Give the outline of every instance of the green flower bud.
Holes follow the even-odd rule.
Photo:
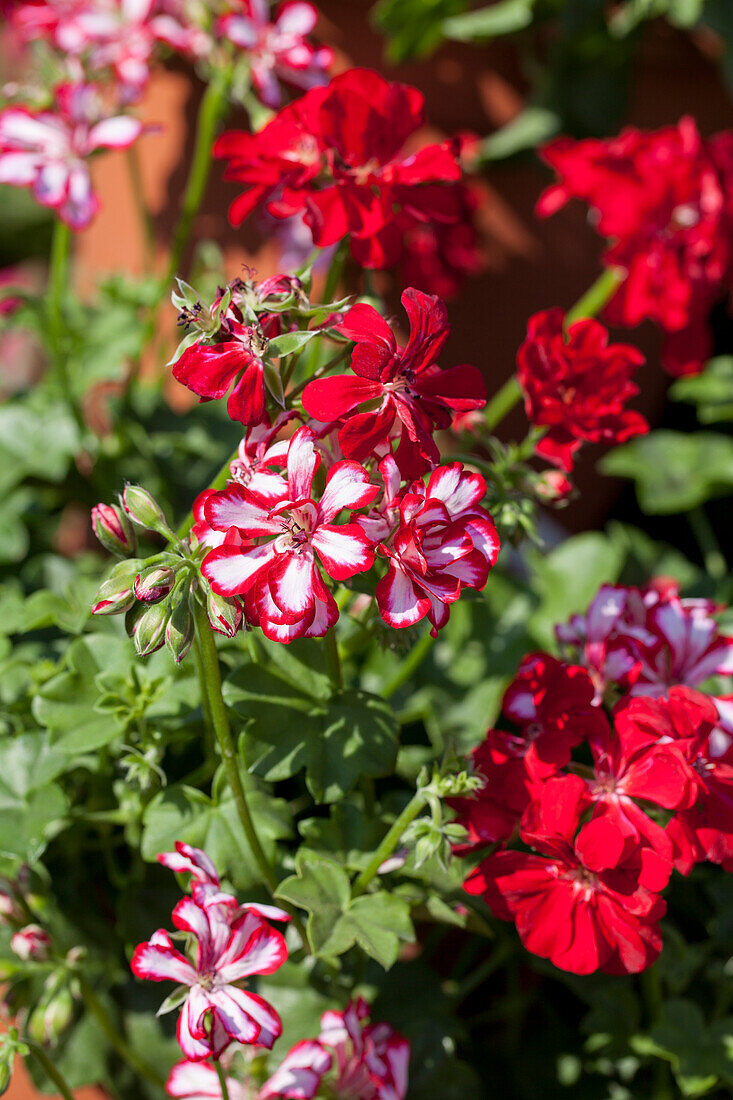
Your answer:
[[[163,602],[135,607],[133,614],[128,615],[127,629],[133,640],[137,653],[141,656],[147,656],[163,646],[165,639],[166,627],[170,612],[168,605]]]
[[[93,529],[97,538],[104,548],[119,557],[125,558],[136,551],[136,540],[132,526],[123,510],[117,506],[101,503],[93,507],[91,515]]]
[[[194,636],[194,618],[189,602],[187,591],[173,611],[167,624],[165,632],[165,643],[176,663],[180,663],[186,655],[192,643]]]
[[[135,579],[144,561],[140,559],[131,559],[119,563],[113,568],[107,580],[103,582],[95,595],[91,610],[92,614],[118,614],[126,611],[134,604],[134,595],[132,589]]]
[[[127,484],[123,493],[123,508],[132,521],[144,529],[154,531],[162,535],[167,539],[174,539],[175,535],[169,526],[162,510],[149,492],[140,486]]]

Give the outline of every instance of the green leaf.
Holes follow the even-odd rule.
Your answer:
[[[509,122],[481,142],[478,155],[480,162],[506,158],[528,149],[532,149],[548,140],[560,130],[561,120],[555,111],[536,106],[528,106]]]
[[[242,828],[231,792],[226,787],[218,800],[213,800],[194,788],[183,785],[174,785],[158,793],[145,809],[141,847],[143,858],[153,863],[160,852],[171,850],[176,840],[182,840],[205,850],[221,870],[242,890],[261,885],[261,875]],[[250,789],[248,793],[248,802],[258,835],[268,861],[276,862],[276,841],[291,836],[290,812],[284,800],[276,799],[257,789]]]
[[[385,828],[376,817],[368,817],[362,808],[353,802],[343,801],[330,806],[329,817],[313,817],[299,822],[298,829],[304,841],[304,849],[335,859],[349,870],[356,871],[363,869],[385,832]]]
[[[50,753],[33,734],[3,741],[0,756],[0,855],[6,858],[32,864],[40,857],[50,839],[59,832],[68,809],[67,799],[61,789],[49,780],[52,775],[59,774],[58,761],[52,762]],[[38,778],[34,774],[34,761],[39,765]]]
[[[640,507],[649,514],[677,514],[696,507],[733,486],[733,439],[719,434],[704,432],[689,434],[666,430],[660,430],[635,439],[611,452],[602,459],[600,465],[604,473],[635,480]]]
[[[40,478],[47,482],[59,482],[65,477],[73,456],[80,447],[79,430],[64,404],[50,403],[40,394],[33,394],[23,401],[17,400],[0,407],[0,492],[5,492],[28,475]]]
[[[296,860],[297,875],[284,880],[277,895],[309,912],[308,933],[316,956],[330,958],[343,954],[356,943],[387,970],[397,959],[400,940],[412,940],[413,932],[407,902],[383,891],[351,899],[350,882],[344,870],[335,862],[301,852]]]
[[[307,785],[316,801],[332,803],[351,790],[361,776],[377,777],[389,774],[393,770],[398,744],[398,728],[394,713],[388,703],[376,696],[359,691],[343,691],[329,699],[317,698],[303,693],[271,671],[265,672],[255,666],[242,666],[225,685],[225,698],[246,721],[247,753],[254,773],[272,782],[288,778],[305,767]],[[311,676],[308,683],[320,691],[319,678]]]
[[[631,1046],[637,1053],[659,1057],[670,1063],[683,1096],[692,1097],[704,1095],[720,1081],[730,1087],[733,1083],[733,1016],[707,1022],[697,1004],[683,999],[670,999],[663,1005],[661,1018],[648,1035],[632,1036]]]
[[[70,646],[67,655],[68,670],[51,678],[34,698],[32,708],[35,719],[52,733],[54,747],[63,752],[77,754],[96,749],[114,740],[123,729],[123,724],[109,714],[95,709],[101,692],[95,678],[104,668],[122,667],[133,659],[128,647],[123,640],[109,635],[96,635],[78,639]]]
[[[269,355],[274,358],[280,358],[299,350],[315,336],[319,334],[317,329],[310,331],[298,331],[285,333],[269,341],[267,350]]]
[[[697,405],[697,416],[701,423],[709,423],[733,420],[733,356],[721,356],[709,361],[703,373],[695,376],[678,379],[670,388],[670,395],[674,400]]]
[[[10,792],[20,799],[49,783],[66,770],[69,765],[68,757],[51,745],[49,735],[40,731],[32,731],[13,737],[6,737],[0,740],[0,791]]]
[[[442,28],[444,35],[448,38],[460,41],[486,40],[497,36],[510,34],[528,27],[532,23],[534,4],[534,0],[499,0],[489,6],[462,14],[450,17],[443,22]]]

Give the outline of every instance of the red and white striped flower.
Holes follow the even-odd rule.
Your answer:
[[[490,514],[478,506],[486,492],[486,483],[480,474],[465,471],[459,462],[433,470],[426,485],[417,480],[404,494],[400,504],[400,524],[390,543],[380,542],[379,549],[389,560],[388,573],[378,584],[376,592],[380,613],[387,623],[396,628],[411,626],[427,616],[435,633],[448,621],[450,605],[458,599],[463,586],[479,589],[484,587],[490,569],[496,562],[500,546],[498,535]]]
[[[212,1064],[185,1060],[174,1065],[166,1083],[167,1094],[180,1100],[222,1100],[223,1096],[221,1084],[216,1069]],[[256,1090],[230,1076],[226,1075],[226,1083],[229,1100],[255,1100]]]
[[[146,942],[136,947],[131,964],[135,976],[152,981],[173,981],[188,989],[178,1022],[178,1041],[186,1058],[192,1061],[218,1058],[232,1041],[263,1046],[270,1049],[282,1030],[280,1017],[263,998],[242,987],[241,983],[255,975],[274,973],[288,958],[284,937],[256,913],[248,909],[243,912],[223,900],[204,905],[192,897],[184,897],[173,910],[172,920],[177,930],[190,934],[196,942],[195,960],[190,960],[176,949],[168,933],[161,928]]]
[[[75,231],[89,226],[99,207],[99,202],[93,191],[87,160],[98,149],[127,149],[142,133],[142,123],[129,116],[104,117],[95,89],[87,85],[66,83],[55,88],[55,110],[35,111],[19,106],[8,107],[0,113],[0,183],[30,188],[36,200],[42,205],[56,210],[61,218]]]
[[[320,463],[313,431],[305,425],[296,432],[288,446],[285,489],[277,500],[232,481],[223,491],[210,494],[203,505],[206,518],[212,529],[229,534],[234,530],[242,541],[240,546],[227,542],[206,554],[201,570],[215,592],[226,596],[243,595],[248,621],[260,625],[267,637],[284,642],[303,636],[323,636],[338,617],[336,605],[320,574],[318,561],[328,576],[341,581],[372,567],[375,553],[368,537],[357,523],[333,524],[339,512],[366,507],[379,491],[369,480],[367,472],[356,462],[345,460],[330,467],[320,500],[313,499],[313,480]]]

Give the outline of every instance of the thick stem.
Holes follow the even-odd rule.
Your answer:
[[[706,569],[711,578],[717,581],[724,579],[728,572],[728,566],[713,528],[703,507],[699,506],[692,509],[687,513],[687,517],[700,549]]]
[[[422,789],[416,792],[395,821],[381,842],[367,866],[355,880],[351,896],[356,897],[364,893],[378,872],[380,866],[394,853],[406,829],[422,810],[426,802],[426,797]]]
[[[619,268],[608,268],[603,270],[599,277],[566,314],[565,325],[566,330],[571,324],[581,319],[592,317],[598,314],[609,301],[626,277],[626,272]]]
[[[75,1100],[72,1092],[59,1070],[53,1065],[48,1056],[41,1046],[25,1036],[23,1039],[39,1066],[64,1100]]]
[[[227,66],[215,70],[203,96],[198,116],[194,150],[188,179],[181,207],[181,214],[176,230],[164,283],[161,290],[164,297],[178,271],[188,242],[194,220],[202,203],[211,168],[211,155],[217,127],[222,116],[227,102],[232,74]]]
[[[214,1064],[216,1069],[222,1096],[222,1100],[229,1100],[229,1091],[227,1082],[226,1073],[221,1063],[218,1059]]]
[[[335,629],[331,627],[323,638],[327,671],[333,687],[337,691],[343,690],[343,678],[340,657]]]
[[[196,600],[194,606],[196,632],[200,643],[202,663],[202,680],[206,690],[212,723],[220,748],[227,777],[233,795],[238,816],[254,859],[270,894],[275,897],[279,884],[277,876],[270,864],[260,842],[250,811],[240,772],[236,749],[229,722],[223,697],[219,662],[214,637],[205,608]],[[304,925],[296,913],[289,909],[293,925],[307,950],[309,950],[307,934]]]
[[[84,977],[79,974],[78,978],[79,988],[87,1009],[95,1019],[110,1044],[124,1061],[140,1076],[160,1088],[165,1088],[165,1078],[152,1066],[139,1057],[122,1036],[118,1027],[110,1017],[94,991]]]
[[[398,691],[414,674],[427,656],[435,640],[429,631],[417,642],[382,691],[383,698],[388,699]]]
[[[581,319],[595,316],[608,302],[625,278],[625,271],[617,268],[609,268],[603,270],[599,277],[566,314],[565,321],[565,328]],[[513,374],[487,404],[484,413],[486,424],[491,431],[501,422],[521,399],[522,391],[517,378]]]

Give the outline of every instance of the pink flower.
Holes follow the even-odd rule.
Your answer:
[[[282,1029],[279,1016],[263,998],[241,987],[239,983],[255,975],[274,973],[287,959],[287,949],[283,936],[251,909],[241,912],[225,900],[200,904],[204,898],[184,897],[175,907],[171,918],[176,928],[191,935],[197,944],[195,962],[190,961],[175,948],[167,932],[161,929],[135,949],[131,965],[136,977],[155,981],[174,981],[189,989],[178,1022],[178,1041],[186,1058],[192,1061],[218,1058],[232,1041],[271,1048]]]
[[[56,210],[61,218],[75,230],[83,229],[91,222],[100,205],[93,192],[87,160],[98,149],[121,149],[129,147],[142,133],[142,123],[128,116],[103,117],[94,87],[77,84],[62,84],[55,91],[55,110],[35,112],[23,107],[8,107],[0,113],[0,183],[30,187],[35,198],[42,205]]]
[[[408,1086],[409,1043],[387,1023],[368,1024],[369,1006],[360,998],[348,1005],[344,1012],[328,1011],[321,1018],[321,1032],[317,1040],[307,1040],[296,1044],[260,1092],[258,1100],[281,1098],[285,1100],[312,1100],[325,1077],[328,1094],[336,1100],[404,1100]]]
[[[610,323],[633,326],[650,317],[668,333],[662,363],[673,374],[697,373],[710,352],[709,315],[712,306],[730,289],[733,248],[730,193],[732,133],[727,131],[708,140],[701,138],[694,120],[687,116],[674,125],[650,133],[629,128],[613,138],[575,141],[562,136],[543,148],[542,156],[558,173],[558,182],[544,193],[538,205],[539,214],[550,215],[572,198],[579,198],[591,206],[599,233],[610,241],[603,258],[607,266],[620,268],[626,276],[606,311]]]
[[[359,464],[345,460],[330,467],[323,493],[318,501],[312,498],[314,476],[320,464],[313,431],[304,425],[292,437],[287,452],[287,484],[276,501],[235,482],[206,499],[204,510],[210,526],[221,532],[237,531],[242,545],[225,544],[208,552],[201,569],[214,590],[223,596],[244,595],[247,620],[260,625],[268,637],[285,642],[301,636],[323,636],[339,615],[334,601],[320,576],[317,557],[328,576],[339,581],[370,568],[375,558],[371,542],[357,523],[333,524],[333,520],[343,509],[354,510],[368,505],[379,491]]]
[[[608,343],[608,331],[596,319],[583,319],[572,324],[564,331],[565,316],[561,309],[550,309],[530,317],[526,341],[520,347],[517,358],[519,382],[524,392],[526,416],[535,426],[546,428],[546,433],[536,446],[536,452],[568,472],[573,468],[573,455],[584,442],[622,443],[632,436],[649,432],[648,422],[638,413],[624,408],[625,403],[639,391],[630,378],[645,360],[637,349],[629,345]]]
[[[485,385],[478,369],[465,364],[441,371],[436,362],[450,331],[444,302],[411,288],[403,292],[401,300],[410,320],[410,337],[405,348],[398,347],[390,326],[370,305],[356,304],[336,329],[356,343],[351,362],[353,373],[310,381],[302,394],[305,411],[320,421],[344,420],[338,436],[344,455],[362,462],[396,435],[399,440],[396,458],[404,477],[417,477],[439,461],[439,451],[433,439],[434,429],[449,427],[453,412],[479,408],[485,404]],[[366,412],[353,411],[366,405]]]
[[[312,46],[307,37],[314,29],[318,16],[314,6],[301,0],[292,0],[281,5],[271,22],[269,6],[264,0],[238,0],[234,9],[219,20],[217,27],[218,33],[229,39],[234,45],[246,50],[253,82],[262,102],[272,108],[278,108],[283,100],[278,78],[304,89],[327,83],[327,71],[333,60],[333,53],[329,48]]]
[[[489,570],[496,562],[500,545],[496,529],[489,514],[478,506],[487,491],[484,479],[478,474],[464,471],[459,462],[433,470],[426,485],[417,480],[402,497],[400,507],[400,524],[389,542],[380,542],[379,549],[389,560],[387,575],[378,582],[376,593],[380,614],[387,623],[396,628],[411,626],[427,616],[435,633],[448,621],[449,606],[459,598],[463,586],[480,589],[485,585]]]
[[[585,783],[577,776],[564,776],[548,780],[537,799],[524,814],[521,838],[537,852],[501,851],[486,858],[464,883],[469,893],[481,895],[499,919],[514,920],[525,948],[571,973],[586,974],[598,970],[613,974],[636,973],[649,967],[661,950],[661,937],[657,922],[666,910],[658,892],[667,884],[671,868],[651,847],[641,847],[619,832],[612,822],[601,817],[581,825],[587,802]]]

